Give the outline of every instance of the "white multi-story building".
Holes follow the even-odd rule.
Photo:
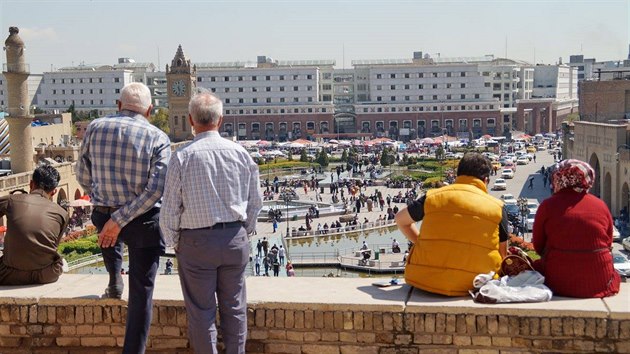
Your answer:
[[[224,100],[225,118],[221,133],[241,138],[277,140],[339,136],[356,137],[372,135],[405,139],[446,134],[464,137],[477,137],[485,134],[500,135],[513,128],[529,129],[537,124],[521,124],[517,122],[531,110],[526,107],[519,110],[523,104],[545,104],[541,109],[559,110],[559,102],[569,102],[569,111],[575,109],[577,71],[569,66],[534,66],[525,62],[491,56],[458,58],[432,58],[417,51],[411,59],[353,60],[351,69],[334,69],[335,62],[331,60],[279,61],[260,55],[256,62],[192,63],[196,86],[213,91]],[[114,112],[121,88],[129,82],[143,82],[151,89],[155,107],[168,107],[171,88],[167,87],[166,73],[158,71],[153,63],[138,63],[128,58],[120,58],[117,64],[109,66],[78,66],[45,73],[32,103],[47,112],[65,111],[73,104],[77,111],[95,111],[98,116]],[[3,99],[3,86],[0,78],[0,107]],[[179,125],[178,132],[187,127]]]
[[[62,68],[57,71],[44,73],[41,90],[38,96],[38,102],[41,108],[48,111],[66,111],[73,104],[76,111],[94,111],[99,116],[117,111],[116,101],[120,96],[120,91],[126,84],[132,82],[133,71],[124,69],[118,70],[114,69],[110,66],[76,66]]]

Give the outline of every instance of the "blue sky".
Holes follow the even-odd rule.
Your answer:
[[[627,59],[630,39],[630,0],[574,1],[546,0],[513,1],[509,0],[465,1],[331,0],[309,1],[304,0],[230,1],[156,0],[152,1],[56,0],[0,0],[0,37],[5,40],[9,26],[18,26],[27,46],[27,60],[31,65],[31,72],[37,73],[75,64],[114,64],[118,57],[132,57],[137,61],[158,63],[158,50],[160,70],[173,58],[178,44],[182,45],[187,56],[195,62],[238,61],[255,61],[257,55],[266,55],[278,60],[319,59],[335,59],[338,67],[350,67],[352,59],[410,58],[415,50],[448,57],[486,55],[505,56],[507,38],[507,57],[538,63],[556,63],[561,56],[565,62],[571,54],[581,54],[601,60]],[[0,62],[4,63],[6,58],[3,52]]]

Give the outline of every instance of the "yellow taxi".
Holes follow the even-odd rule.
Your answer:
[[[527,153],[535,153],[536,151],[536,147],[534,146],[528,146],[526,149]]]
[[[502,167],[500,162],[498,161],[492,161],[492,165],[493,169],[500,170]]]

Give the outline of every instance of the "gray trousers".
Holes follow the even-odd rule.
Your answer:
[[[247,304],[244,272],[249,259],[249,240],[245,229],[241,226],[228,228],[185,230],[181,231],[177,254],[178,270],[184,297],[187,314],[189,339],[194,352],[200,354],[217,353],[217,337],[216,316],[217,302],[219,307],[221,330],[226,354],[244,354],[247,332]]]

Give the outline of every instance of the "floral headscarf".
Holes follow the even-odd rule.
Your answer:
[[[564,160],[555,165],[551,180],[552,180],[553,192],[556,193],[566,188],[571,188],[575,191],[580,193],[589,190],[593,185],[595,181],[595,176],[594,171],[589,164],[579,160],[573,159],[567,159],[569,160]]]

